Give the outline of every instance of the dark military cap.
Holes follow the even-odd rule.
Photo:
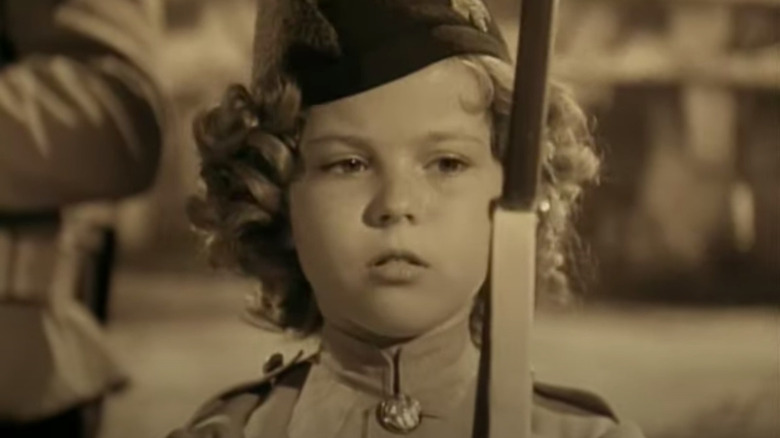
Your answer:
[[[468,54],[487,55],[510,61],[509,52],[496,24],[482,0],[259,0],[253,71],[253,89],[262,88],[283,74],[292,79],[301,87],[304,106],[320,104],[357,94],[400,78],[446,58]]]

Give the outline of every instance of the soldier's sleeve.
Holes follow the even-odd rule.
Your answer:
[[[165,438],[243,438],[246,425],[252,414],[272,396],[272,392],[279,386],[291,385],[300,386],[308,371],[311,359],[318,353],[311,351],[301,350],[298,354],[290,358],[285,358],[279,353],[272,355],[264,367],[263,374],[259,379],[241,384],[222,392],[202,405],[184,427],[173,431]]]
[[[612,428],[599,438],[644,438],[644,436],[640,430],[635,424],[628,422],[621,422]]]
[[[632,423],[619,419],[606,401],[597,395],[590,392],[572,388],[537,382],[534,385],[534,399],[533,424],[534,436],[539,436],[561,438],[644,438],[638,427]]]
[[[144,0],[7,0],[3,3],[6,38],[10,44],[14,61],[0,69],[0,210],[15,212],[50,209],[75,202],[118,199],[141,191],[152,183],[157,169],[162,141],[163,102],[154,80],[154,46],[157,40],[156,24]]]

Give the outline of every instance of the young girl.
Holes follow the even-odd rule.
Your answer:
[[[170,437],[325,438],[419,437],[469,438],[482,418],[474,414],[477,401],[480,329],[489,259],[492,205],[502,189],[501,157],[510,107],[513,69],[504,41],[483,4],[476,0],[369,0],[289,1],[260,2],[251,92],[239,86],[229,88],[221,105],[195,123],[206,195],[191,206],[194,224],[205,232],[214,258],[257,278],[263,284],[251,312],[266,325],[320,338],[319,352],[292,358],[272,357],[261,380],[225,392],[200,410],[188,425]],[[557,84],[552,86],[545,148],[539,234],[538,281],[540,298],[565,299],[567,294],[563,248],[571,210],[583,184],[595,178],[598,166],[581,111]],[[538,436],[554,438],[639,437],[635,427],[617,422],[605,404],[593,395],[537,384],[532,424]]]

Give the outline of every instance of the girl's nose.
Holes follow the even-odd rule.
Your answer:
[[[412,177],[407,175],[386,176],[379,181],[380,186],[367,211],[367,222],[373,227],[386,227],[402,222],[415,223],[419,220],[423,206],[424,188]]]

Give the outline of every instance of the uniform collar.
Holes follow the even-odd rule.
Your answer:
[[[395,389],[421,402],[423,423],[461,430],[466,423],[471,425],[479,360],[478,349],[471,343],[468,320],[439,332],[417,338],[394,348],[383,349],[361,340],[327,323],[321,333],[321,349],[315,360],[293,410],[287,432],[288,438],[336,438],[345,434],[376,437],[371,430],[381,429],[375,418],[376,408],[381,401],[393,396]]]
[[[389,348],[379,348],[329,324],[325,325],[322,332],[322,342],[321,363],[331,371],[344,383],[379,400],[391,397],[397,392],[410,396],[421,402],[424,415],[443,416],[462,400],[468,383],[475,382],[478,368],[478,352],[471,341],[468,318],[442,331],[419,337],[400,345]]]

